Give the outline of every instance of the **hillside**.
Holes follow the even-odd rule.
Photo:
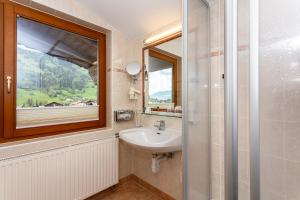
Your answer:
[[[157,92],[151,95],[150,96],[150,103],[172,103],[172,91],[159,91],[161,92]]]
[[[97,92],[97,88],[89,74],[88,70],[80,67],[67,61],[54,57],[48,55],[34,50],[30,50],[25,47],[18,46],[18,53],[17,66],[18,70],[17,79],[17,107],[26,107],[41,106],[55,101],[61,104],[66,105],[76,104],[77,102],[96,101]]]

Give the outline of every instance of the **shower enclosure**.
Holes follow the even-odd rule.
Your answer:
[[[184,102],[185,107],[184,116],[184,199],[195,200],[209,199],[242,200],[300,200],[300,46],[300,16],[299,12],[300,0],[212,0],[184,0],[184,61],[185,71],[183,79],[185,83],[184,88],[185,93]]]
[[[184,199],[209,199],[210,195],[210,117],[210,105],[210,91],[209,87],[210,83],[210,68],[209,49],[210,45],[209,38],[209,8],[207,2],[196,0],[189,0],[187,6],[188,14],[185,18],[185,23],[189,25],[184,27],[183,35],[185,35],[183,44],[184,52],[184,66],[188,66],[183,69],[183,74],[185,81],[183,81],[184,101],[184,121],[183,128],[185,132],[184,143],[184,156],[185,190]]]

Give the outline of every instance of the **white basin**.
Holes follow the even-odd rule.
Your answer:
[[[128,129],[120,131],[120,139],[121,139],[129,144],[142,149],[149,151],[153,153],[163,153],[179,151],[181,150],[182,141],[181,136],[181,131],[180,131],[173,129],[166,129],[163,131],[159,131],[158,129],[154,128],[146,128],[142,127],[144,128],[138,128]]]

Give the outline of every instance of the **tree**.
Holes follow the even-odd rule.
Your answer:
[[[33,99],[32,98],[28,98],[27,103],[28,108],[29,107],[33,107],[34,105]]]

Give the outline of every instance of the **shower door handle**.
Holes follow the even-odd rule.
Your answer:
[[[7,92],[10,93],[11,93],[11,90],[12,78],[11,76],[8,76],[6,77],[7,81]]]

